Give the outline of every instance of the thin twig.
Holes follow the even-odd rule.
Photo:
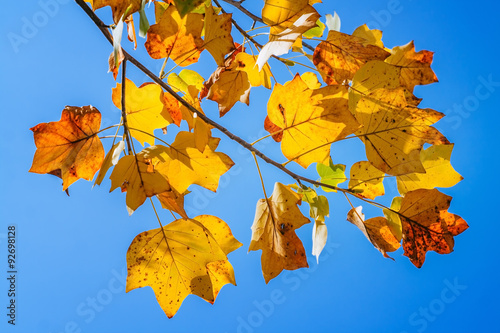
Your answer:
[[[129,130],[127,120],[125,96],[126,96],[126,67],[127,59],[125,58],[122,63],[122,75],[121,79],[122,87],[121,92],[122,96],[121,97],[121,103],[122,121],[124,129],[124,136],[126,140],[128,149],[128,154],[132,156],[132,147],[130,139]]]

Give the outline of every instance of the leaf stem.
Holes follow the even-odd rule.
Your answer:
[[[129,134],[129,130],[127,121],[126,106],[126,97],[125,99],[126,91],[126,72],[127,58],[125,58],[122,63],[122,75],[121,79],[122,83],[121,96],[121,101],[122,121],[124,129],[124,136],[126,140],[127,144],[128,152],[129,155],[132,155],[132,147]]]

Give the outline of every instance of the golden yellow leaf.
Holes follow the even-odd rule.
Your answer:
[[[373,199],[378,196],[384,195],[385,193],[383,182],[384,178],[384,173],[373,166],[370,162],[366,161],[361,161],[352,165],[350,169],[350,174],[349,189],[358,191],[361,190],[362,192],[358,194],[366,198]]]
[[[423,50],[416,53],[414,43],[412,40],[411,42],[403,46],[393,48],[393,54],[385,60],[388,63],[397,67],[399,71],[399,81],[402,86],[406,87],[409,91],[413,91],[415,85],[423,85],[438,82],[436,75],[430,67],[433,60],[433,52]]]
[[[276,35],[293,25],[294,22],[302,15],[310,13],[317,13],[315,9],[311,5],[318,2],[317,0],[265,0],[265,4],[262,10],[262,18],[265,24],[269,25],[271,27],[270,31],[271,35]]]
[[[147,148],[144,150],[149,158],[152,158],[155,171],[157,171],[169,180],[171,186],[179,193],[184,193],[191,184],[196,184],[215,192],[218,186],[220,176],[230,169],[235,164],[228,156],[222,153],[213,151],[217,145],[217,140],[212,138],[202,153],[196,148],[193,133],[183,131],[178,133],[174,142],[170,147],[165,147],[160,145]]]
[[[130,246],[127,253],[127,261],[128,273],[126,287],[126,292],[149,285],[155,293],[158,303],[169,318],[173,317],[188,294],[196,295],[213,304],[221,287],[227,283],[235,284],[234,273],[225,253],[209,229],[196,219],[179,219],[161,228],[144,232],[135,237]],[[231,239],[234,243],[238,243],[230,233],[226,224],[220,220],[228,230],[219,227],[218,231],[226,232],[218,237]]]
[[[234,49],[234,43],[231,34],[232,24],[231,19],[233,14],[225,14],[217,15],[211,5],[210,7],[206,9],[205,20],[205,38],[203,47],[209,51],[213,57],[216,63],[220,66],[224,66],[224,56],[229,53]]]
[[[274,189],[272,196],[268,199],[260,199],[257,205],[255,217],[252,227],[252,239],[249,247],[249,251],[253,251],[262,250],[261,262],[264,278],[266,283],[280,274],[283,269],[294,270],[303,267],[308,267],[305,251],[301,241],[296,234],[295,230],[310,222],[300,211],[297,205],[301,202],[300,196],[281,183],[276,183]]]
[[[152,161],[146,156],[145,149],[136,155],[126,155],[119,160],[110,177],[111,181],[110,193],[120,187],[122,192],[126,192],[126,202],[127,210],[130,215],[140,206],[142,205],[147,198],[171,190],[169,183],[167,178],[156,170],[152,164]]]
[[[451,187],[455,185],[464,178],[454,170],[450,162],[453,144],[447,145],[435,145],[421,151],[420,155],[420,159],[425,170],[425,173],[417,173],[402,175],[397,177],[397,184],[399,193],[404,195],[407,192],[419,189],[432,189],[436,187]]]
[[[37,149],[34,156],[32,165],[29,171],[34,173],[55,175],[63,180],[63,191],[80,178],[91,180],[100,168],[104,159],[104,150],[101,142],[97,135],[101,121],[101,113],[94,107],[90,106],[78,107],[66,106],[59,121],[39,124],[32,128]]]
[[[456,236],[468,228],[467,223],[458,215],[452,214],[447,211],[449,207],[452,198],[442,193],[435,189],[431,190],[421,189],[409,192],[403,198],[399,212],[402,226],[404,255],[408,257],[415,266],[419,268],[423,265],[427,251],[434,251],[440,254],[447,254],[453,252],[454,242],[454,236]]]
[[[370,162],[378,169],[388,174],[396,176],[411,173],[423,173],[425,170],[420,160],[420,152],[424,143],[437,144],[444,144],[448,143],[447,139],[431,125],[443,117],[442,113],[429,109],[419,109],[407,104],[404,95],[404,88],[394,90],[378,89],[369,95],[360,99],[357,105],[355,117],[364,126],[356,133],[365,144],[367,157]]]
[[[181,17],[175,6],[171,5],[165,10],[157,24],[152,25],[147,33],[147,40],[145,44],[146,49],[152,58],[159,59],[169,57],[177,64],[181,66],[187,66],[198,61],[203,43],[201,36],[203,25],[203,15],[190,13],[181,18]],[[160,6],[157,2],[155,6]]]
[[[377,46],[380,48],[384,49],[384,45],[381,39],[382,39],[382,31],[375,29],[369,29],[367,25],[365,24],[361,26],[357,28],[356,28],[352,35],[352,36],[362,38],[367,42],[372,45]]]
[[[215,81],[210,88],[208,92],[207,98],[216,102],[219,104],[220,117],[224,116],[234,105],[237,101],[249,105],[249,96],[251,87],[247,73],[245,71],[231,70],[225,70],[220,73]]]
[[[228,68],[232,70],[237,70],[246,72],[249,80],[252,87],[263,86],[271,90],[271,75],[270,66],[266,63],[260,72],[256,66],[256,57],[246,53],[240,51],[235,57],[231,64]]]
[[[390,227],[389,227],[387,219],[383,217],[379,217],[371,218],[365,221],[365,216],[362,212],[362,207],[360,206],[350,210],[347,216],[347,220],[357,226],[376,248],[382,253],[384,257],[392,259],[387,253],[396,251],[401,246],[399,241],[393,233]]]
[[[358,129],[359,125],[348,110],[347,87],[341,86],[329,86],[315,90],[309,89],[300,76],[296,75],[292,82],[284,85],[276,84],[268,102],[268,115],[271,122],[283,130],[283,138],[281,144],[282,152],[288,159],[296,162],[306,168],[312,163],[327,163],[330,155],[330,144],[335,141],[344,138]]]
[[[391,54],[378,46],[372,44],[372,42],[363,38],[346,34],[331,29],[326,40],[322,42],[317,46],[313,55],[313,61],[326,84],[341,84],[352,79],[357,71],[366,63],[373,60],[383,60]]]
[[[163,96],[163,91],[159,85],[151,83],[147,83],[138,88],[135,85],[131,80],[126,79],[126,91],[125,102],[128,125],[131,129],[131,135],[143,145],[147,142],[151,145],[154,145],[155,140],[153,136],[155,129],[163,128],[174,122],[169,113],[164,111]],[[122,84],[118,83],[116,88],[112,88],[112,99],[115,106],[121,109],[122,88]]]

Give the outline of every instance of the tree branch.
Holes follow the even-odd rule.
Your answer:
[[[247,142],[231,132],[221,125],[197,110],[179,95],[174,90],[137,60],[123,49],[124,57],[150,78],[164,89],[184,106],[194,113],[197,113],[197,116],[208,124],[217,129],[230,139],[236,142],[249,151],[252,152],[266,162],[270,164],[287,174],[297,181],[303,181],[317,186],[321,186],[345,193],[348,193],[357,197],[359,196],[354,191],[326,184],[301,176],[291,171],[283,166],[279,163],[271,159]],[[106,26],[88,6],[83,0],[74,0],[87,14],[102,32],[111,45],[113,45],[113,39],[108,30],[104,27]]]

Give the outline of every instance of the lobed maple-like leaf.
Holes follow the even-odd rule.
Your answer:
[[[296,20],[301,16],[305,14],[312,14],[317,15],[316,10],[311,6],[314,4],[322,1],[310,0],[265,0],[265,4],[262,10],[262,16],[263,22],[271,27],[270,32],[271,35],[276,35],[291,27]]]
[[[218,152],[214,152],[218,144],[218,140],[213,138],[210,139],[209,143],[201,153],[195,145],[194,133],[182,131],[178,133],[174,142],[168,147],[160,145],[149,147],[144,150],[147,157],[152,159],[152,163],[155,170],[168,180],[171,186],[179,193],[184,193],[190,185],[196,184],[215,192],[218,186],[220,176],[229,170],[235,164],[226,154]]]
[[[360,126],[348,110],[347,87],[343,86],[329,86],[315,90],[310,89],[298,74],[292,81],[284,85],[276,84],[268,102],[268,115],[270,122],[283,129],[283,138],[281,142],[282,153],[290,160],[294,160],[306,169],[311,163],[326,163],[330,155],[330,147],[331,143],[355,132]]]
[[[301,202],[300,196],[284,185],[276,182],[273,193],[270,198],[260,199],[257,205],[255,217],[252,227],[252,239],[249,247],[249,251],[253,251],[262,250],[261,262],[263,275],[266,283],[280,274],[283,269],[294,270],[303,267],[308,267],[305,251],[301,241],[296,234],[295,230],[310,222],[300,211],[297,205]]]
[[[400,85],[407,88],[408,90],[413,91],[415,85],[424,85],[436,82],[438,82],[437,76],[430,67],[433,60],[433,52],[422,50],[424,51],[415,52],[414,42],[412,41],[406,45],[393,48],[393,54],[385,60],[388,63],[397,67],[399,71],[399,81]]]
[[[126,285],[126,292],[149,285],[155,293],[158,303],[169,318],[173,317],[186,297],[190,294],[196,295],[211,303],[215,301],[220,288],[228,282],[236,285],[232,266],[227,259],[227,254],[233,251],[242,245],[235,239],[226,223],[216,217],[204,215],[191,219],[182,219],[172,222],[164,227],[144,232],[135,237],[127,252],[127,263],[128,273]]]
[[[233,15],[224,13],[220,15],[216,14],[212,6],[211,6],[206,9],[205,20],[205,35],[203,47],[208,50],[213,57],[216,63],[220,66],[224,66],[224,56],[230,53],[234,48],[234,43],[231,34],[232,24],[231,19]]]
[[[37,148],[34,156],[32,165],[29,171],[34,173],[55,175],[63,180],[63,190],[66,191],[70,185],[81,178],[91,180],[100,168],[104,159],[104,150],[101,142],[97,135],[99,131],[101,120],[101,114],[94,106],[86,106],[80,107],[66,106],[59,121],[39,124],[32,128],[35,144]]]
[[[146,49],[151,57],[155,59],[159,59],[169,57],[177,64],[181,66],[188,66],[198,61],[203,43],[201,36],[203,28],[203,15],[194,13],[190,13],[182,17],[175,6],[169,6],[162,14],[157,23],[151,26],[147,34],[147,40],[145,44]],[[155,6],[160,6],[158,2]]]
[[[178,193],[175,189],[171,188],[171,189],[162,193],[156,195],[161,204],[163,208],[177,213],[184,218],[188,218],[187,214],[184,208],[184,200],[185,194]]]
[[[377,45],[376,41],[366,39],[355,35],[349,35],[331,29],[328,35],[327,39],[319,44],[316,48],[313,57],[313,61],[326,84],[341,84],[347,80],[351,80],[356,72],[366,63],[373,60],[383,60],[391,55],[384,48]]]
[[[422,266],[425,260],[426,252],[430,251],[434,251],[440,254],[447,254],[453,252],[454,242],[454,237],[465,231],[469,226],[460,216],[447,212],[452,198],[436,190],[418,189],[420,190],[410,191],[403,197],[399,211],[402,227],[404,255],[410,258],[411,262],[418,268]]]
[[[347,180],[345,173],[345,165],[339,164],[334,164],[330,157],[328,165],[320,163],[317,164],[316,168],[317,172],[320,177],[320,182],[324,184],[330,185],[335,187],[339,184]],[[322,186],[322,189],[326,192],[336,192],[336,190],[328,187]]]
[[[218,75],[208,92],[207,98],[216,102],[219,104],[220,117],[224,116],[238,101],[245,104],[249,105],[249,97],[251,88],[248,75],[245,71],[233,70],[224,70]]]
[[[147,142],[151,145],[155,144],[154,130],[163,128],[174,122],[170,114],[164,110],[164,103],[163,90],[159,85],[152,83],[145,83],[138,88],[131,80],[126,79],[126,90],[125,101],[127,120],[131,135],[143,145]],[[118,82],[116,88],[112,88],[112,98],[113,102],[117,108],[121,109],[122,89],[122,84]]]
[[[420,160],[420,152],[424,143],[437,144],[448,144],[448,140],[437,130],[432,125],[443,117],[442,113],[429,109],[420,109],[408,104],[404,95],[404,88],[391,90],[378,89],[367,96],[362,97],[358,102],[355,111],[355,115],[358,122],[364,126],[355,133],[365,143],[367,158],[377,169],[391,175],[401,175],[411,173],[423,173],[425,170]]]

